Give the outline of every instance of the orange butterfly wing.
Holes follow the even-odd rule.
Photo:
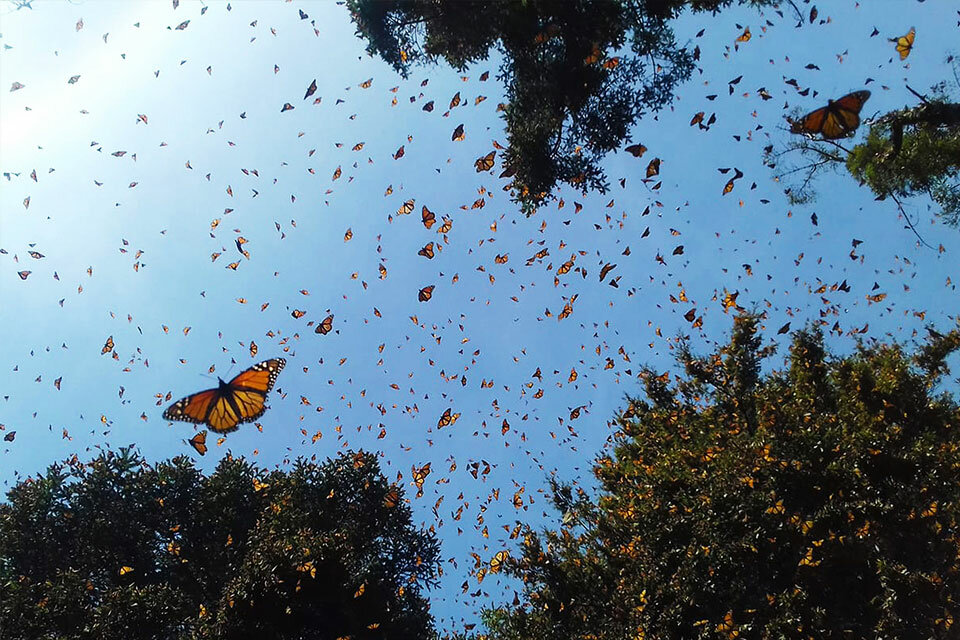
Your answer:
[[[218,389],[209,389],[188,396],[171,405],[163,414],[163,418],[167,420],[183,421],[198,424],[206,422],[211,408],[219,396]]]

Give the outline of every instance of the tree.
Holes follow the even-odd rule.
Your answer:
[[[761,347],[757,317],[742,316],[736,321],[729,345],[707,357],[695,357],[686,346],[679,351],[684,375],[645,373],[646,399],[632,399],[619,419],[613,452],[600,456],[594,470],[601,487],[595,501],[584,491],[557,486],[555,502],[565,515],[559,529],[525,533],[522,554],[508,562],[509,570],[526,583],[522,603],[485,612],[491,639],[602,638],[696,639],[771,638],[923,639],[956,637],[960,604],[960,484],[960,405],[936,385],[948,371],[945,358],[960,349],[960,329],[934,337],[912,355],[896,344],[859,345],[851,356],[830,356],[818,330],[797,331],[784,369],[761,375],[761,365],[772,349]]]
[[[151,466],[129,450],[102,454],[87,465],[75,459],[50,467],[45,475],[20,482],[8,494],[9,502],[0,506],[0,637],[77,639],[232,638],[320,639],[351,638],[433,638],[434,631],[422,589],[434,585],[439,547],[432,533],[414,529],[400,489],[387,484],[373,454],[348,453],[319,465],[299,460],[289,472],[267,471],[228,455],[211,475],[204,477],[185,456]]]
[[[584,190],[606,191],[608,183],[599,161],[629,138],[630,128],[648,111],[656,111],[672,103],[674,89],[691,75],[700,51],[679,46],[668,23],[684,9],[717,12],[735,0],[464,0],[453,2],[426,0],[348,0],[358,35],[366,39],[368,53],[380,56],[405,77],[414,63],[432,63],[441,58],[461,72],[472,63],[486,59],[495,46],[504,58],[498,74],[506,89],[506,103],[501,105],[509,143],[503,158],[504,177],[513,177],[512,194],[529,214],[541,204],[559,182]],[[771,0],[738,0],[753,5],[771,4]]]

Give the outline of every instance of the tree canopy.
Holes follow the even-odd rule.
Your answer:
[[[559,485],[555,501],[565,514],[560,529],[526,533],[521,557],[510,560],[510,570],[526,584],[522,603],[486,612],[492,639],[573,638],[955,638],[960,579],[957,527],[960,516],[960,488],[956,481],[960,448],[960,409],[955,398],[936,390],[948,355],[960,349],[960,330],[934,337],[912,355],[896,344],[859,345],[851,356],[830,356],[818,330],[796,332],[784,369],[761,375],[761,364],[771,351],[761,346],[757,317],[743,316],[736,321],[729,346],[701,358],[682,348],[679,355],[686,372],[671,385],[671,374],[646,371],[646,399],[631,399],[620,418],[614,450],[599,457],[594,472],[602,487],[596,500]]]
[[[600,165],[602,158],[630,138],[631,127],[647,112],[662,109],[672,102],[675,89],[692,74],[700,51],[678,44],[669,22],[685,9],[714,12],[732,4],[734,0],[580,0],[562,3],[546,0],[465,0],[457,2],[435,2],[431,0],[348,0],[358,34],[368,41],[367,52],[379,56],[406,77],[414,63],[432,63],[441,58],[460,71],[497,49],[503,58],[498,77],[505,83],[506,102],[501,106],[509,140],[503,160],[506,176],[513,176],[512,193],[528,212],[541,203],[558,183],[567,183],[581,190],[605,191],[609,182]],[[754,5],[770,4],[769,0],[739,0]]]
[[[348,453],[319,465],[301,460],[288,472],[265,471],[241,459],[224,457],[213,474],[204,477],[185,456],[149,467],[137,454],[126,450],[105,453],[86,465],[75,460],[50,467],[45,475],[17,483],[0,509],[0,635],[5,638],[111,639],[160,638],[432,638],[434,633],[423,589],[434,584],[439,547],[432,533],[414,529],[400,489],[387,483],[373,454]]]

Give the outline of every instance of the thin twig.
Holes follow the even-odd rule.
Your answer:
[[[907,89],[923,102],[926,104],[930,104],[926,97],[920,94],[916,91],[912,89],[909,85],[905,85]]]
[[[902,204],[895,194],[891,194],[890,197],[896,203],[901,214],[907,222],[908,226],[913,232],[922,244],[932,250],[936,250],[933,246],[926,242],[919,233],[910,219],[909,215],[906,213]]]

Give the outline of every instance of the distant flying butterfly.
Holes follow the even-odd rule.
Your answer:
[[[188,442],[202,457],[207,451],[206,441],[207,431],[203,430],[192,437]]]
[[[219,386],[190,395],[171,405],[163,414],[164,419],[206,424],[216,433],[228,433],[234,431],[240,423],[251,422],[261,417],[266,409],[265,401],[286,361],[280,357],[259,363],[242,372],[228,382],[219,379]]]
[[[491,170],[494,166],[496,151],[492,151],[485,156],[478,158],[475,162],[475,167],[477,172],[485,172]]]
[[[321,322],[316,326],[315,333],[323,335],[328,334],[332,330],[333,326],[333,321],[334,317],[333,314],[330,314]]]
[[[436,222],[436,215],[425,206],[423,206],[422,211],[422,221],[425,228],[429,230]]]
[[[896,48],[901,60],[905,60],[909,55],[911,53],[915,38],[915,28],[911,27],[908,33],[902,36],[895,38],[890,38],[890,41],[895,43]]]
[[[835,101],[830,100],[826,106],[809,113],[799,120],[791,122],[791,133],[815,135],[819,134],[825,139],[835,139],[844,137],[854,132],[859,125],[860,121],[859,114],[864,104],[871,95],[870,91],[860,90],[846,95]]]

